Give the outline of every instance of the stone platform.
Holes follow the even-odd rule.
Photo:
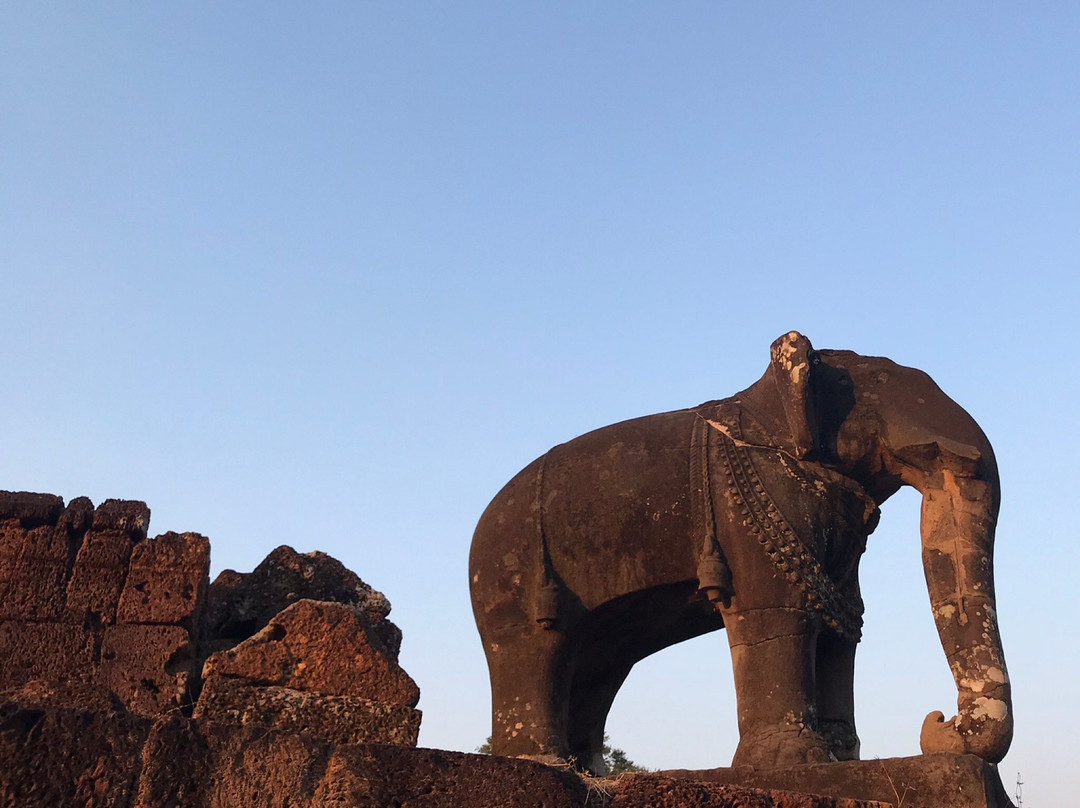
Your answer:
[[[570,770],[529,760],[383,744],[336,744],[306,733],[274,729],[255,723],[244,725],[174,715],[151,719],[118,708],[89,712],[52,707],[10,703],[0,707],[0,805],[27,808],[198,808],[262,806],[269,808],[551,808],[889,808],[887,803],[696,781],[655,774],[628,775],[602,780],[581,777]]]
[[[815,764],[772,770],[757,770],[749,768],[721,768],[705,770],[671,770],[659,774],[676,779],[762,789],[777,789],[816,794],[827,794],[861,800],[875,800],[891,805],[901,805],[905,808],[1014,808],[1004,789],[996,768],[977,757],[969,755],[934,754],[922,756]]]

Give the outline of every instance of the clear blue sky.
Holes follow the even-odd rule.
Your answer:
[[[1023,773],[1026,805],[1067,805],[1078,791],[1073,728],[1080,657],[1075,596],[1080,559],[1076,544],[1077,256],[1080,252],[1080,11],[1071,3],[532,3],[86,4],[14,2],[0,8],[0,488],[147,500],[154,532],[196,529],[212,538],[214,569],[250,569],[278,544],[329,551],[390,597],[405,637],[402,662],[422,687],[423,745],[471,750],[488,735],[487,671],[468,605],[465,556],[481,510],[509,477],[550,446],[605,423],[730,395],[763,371],[771,340],[794,327],[823,347],[849,348],[925,369],[979,420],[996,447],[1005,487],[997,554],[1000,617],[1016,694],[1017,738],[1000,771],[1008,785]],[[917,495],[890,502],[863,563],[868,612],[857,694],[864,757],[913,754],[924,714],[954,708],[955,694],[931,621],[919,560]],[[609,732],[633,759],[652,767],[727,765],[737,739],[726,639],[718,633],[661,653],[635,670],[615,706]]]

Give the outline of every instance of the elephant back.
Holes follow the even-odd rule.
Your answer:
[[[692,505],[689,489],[691,435],[698,417],[693,410],[681,410],[629,420],[591,432],[552,449],[543,461],[539,514],[552,570],[587,610],[614,598],[663,585],[687,581],[693,577],[697,558],[693,540]]]

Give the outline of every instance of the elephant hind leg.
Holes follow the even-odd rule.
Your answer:
[[[697,581],[689,581],[657,587],[612,600],[590,612],[574,626],[570,634],[574,660],[573,677],[571,681],[568,732],[571,753],[580,767],[599,774],[604,770],[603,749],[606,721],[614,700],[634,664],[667,646],[722,628],[724,622],[714,609],[703,606],[697,598]]]
[[[505,638],[497,642],[486,638],[492,689],[492,753],[505,756],[553,756],[564,760],[568,758],[567,729],[570,673],[564,638],[558,632],[537,630],[529,636]]]
[[[631,664],[621,665],[615,664],[610,667],[586,673],[579,671],[571,684],[568,735],[570,753],[579,767],[601,777],[607,773],[603,753],[606,721],[615,697],[631,669]]]

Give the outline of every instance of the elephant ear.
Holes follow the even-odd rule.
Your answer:
[[[801,459],[815,448],[817,430],[811,384],[813,367],[817,360],[815,352],[808,338],[796,331],[791,331],[772,342],[770,371],[785,413],[791,436],[791,449],[794,456]]]

